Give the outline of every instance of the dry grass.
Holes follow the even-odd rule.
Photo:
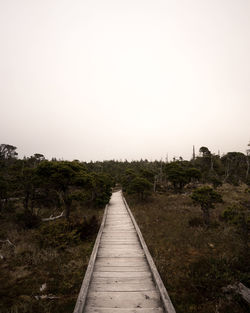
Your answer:
[[[242,259],[244,248],[242,241],[234,226],[222,222],[219,217],[223,210],[233,203],[238,203],[244,201],[250,202],[250,194],[245,192],[245,186],[235,187],[226,185],[217,190],[223,194],[224,203],[219,205],[212,212],[212,223],[209,229],[202,226],[190,227],[189,221],[195,218],[199,220],[202,216],[200,208],[193,205],[188,192],[182,195],[164,194],[156,194],[146,202],[141,203],[134,197],[127,197],[130,207],[134,214],[158,269],[178,313],[192,313],[196,312],[205,313],[229,313],[249,312],[243,302],[234,299],[230,302],[221,291],[222,287],[240,280],[247,284],[250,278],[249,268],[247,260]]]

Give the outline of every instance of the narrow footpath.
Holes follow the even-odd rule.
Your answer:
[[[100,241],[89,286],[83,311],[85,313],[161,313],[166,312],[162,303],[159,290],[157,289],[152,276],[152,272],[149,266],[135,227],[122,198],[122,193],[119,191],[113,193],[108,208],[106,219]]]

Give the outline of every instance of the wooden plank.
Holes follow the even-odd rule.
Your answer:
[[[92,276],[94,277],[92,278],[110,278],[108,277],[115,278],[124,278],[122,277],[129,278],[146,278],[151,277],[151,273],[149,271],[139,272],[126,272],[122,271],[106,272],[98,272],[94,271]]]
[[[118,245],[109,245],[105,247],[99,247],[99,252],[122,252],[120,251],[128,252],[132,250],[138,252],[138,253],[142,253],[143,251],[141,247],[140,246],[138,247],[134,245],[128,246],[130,245],[122,245],[124,246]]]
[[[119,227],[109,226],[105,228],[105,232],[124,232],[126,233],[130,231],[134,231],[134,227]]]
[[[112,284],[114,285],[119,283],[121,284],[132,283],[130,284],[139,283],[144,284],[153,283],[153,281],[152,277],[146,277],[142,278],[134,277],[93,277],[91,283],[101,283]]]
[[[138,237],[136,233],[130,234],[121,234],[117,235],[117,233],[115,236],[108,233],[104,233],[103,232],[101,240],[102,239],[103,241],[103,239],[108,240],[135,240],[140,243],[138,239]]]
[[[101,241],[101,243],[106,244],[110,243],[111,244],[127,244],[125,243],[132,244],[139,244],[139,246],[141,246],[137,238],[102,238]]]
[[[86,313],[164,313],[162,309],[163,308],[136,308],[132,309],[130,308],[126,309],[116,308],[109,308],[91,307],[87,306],[85,310]]]
[[[88,294],[87,301],[86,305],[94,307],[119,308],[157,308],[161,306],[160,296],[158,292],[154,291],[147,291],[143,292],[89,292]]]
[[[105,244],[107,245],[100,244],[99,247],[100,251],[107,251],[105,250],[112,251],[121,250],[126,251],[133,250],[138,251],[142,251],[142,249],[140,245],[127,245],[115,244],[117,245],[109,244]]]
[[[133,292],[146,291],[151,291],[155,290],[155,286],[153,282],[154,281],[150,281],[146,283],[133,283],[127,282],[110,284],[108,283],[91,283],[89,289],[91,291],[108,292],[106,291],[124,292],[135,291]]]
[[[128,251],[130,252],[122,251],[101,251],[101,249],[99,249],[98,253],[98,257],[114,257],[118,258],[123,257],[136,257],[143,256],[144,254],[143,252],[139,251]]]
[[[134,267],[128,266],[95,266],[94,269],[95,272],[144,272],[149,270],[149,267],[146,265],[142,266],[132,266]]]
[[[110,237],[114,239],[119,238],[136,238],[138,241],[138,237],[136,232],[125,232],[121,233],[117,232],[103,232],[102,237],[103,238],[105,238]]]
[[[127,266],[131,267],[138,266],[142,266],[147,265],[147,261],[146,261],[145,257],[141,257],[127,258],[126,257],[122,258],[109,258],[111,257],[104,258],[100,258],[97,256],[95,264],[97,266]]]
[[[100,246],[100,247],[104,248],[108,248],[110,246],[115,246],[113,247],[123,245],[124,247],[129,246],[134,246],[138,248],[139,249],[141,249],[141,245],[138,242],[134,241],[101,241]]]
[[[124,234],[136,234],[136,232],[133,227],[133,230],[128,230],[130,231],[125,230],[121,231],[123,230],[119,231],[121,230],[111,230],[113,231],[107,230],[105,227],[103,231],[105,233],[109,233],[115,236],[115,235]]]

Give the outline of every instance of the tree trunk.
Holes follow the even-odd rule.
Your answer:
[[[249,157],[250,157],[247,153],[246,160],[247,165],[246,176],[246,181],[247,181],[249,173],[249,168],[250,166],[249,161]]]
[[[156,190],[157,178],[157,176],[155,176],[154,179],[154,187],[153,185],[154,192],[155,194]]]
[[[70,214],[70,206],[68,203],[65,208],[65,216],[67,220],[69,220]]]
[[[223,183],[225,183],[229,175],[229,167],[230,169],[229,160],[226,165],[225,173],[225,177]]]
[[[28,192],[30,191],[26,192],[24,200],[24,208],[27,209],[28,209],[29,200],[30,196],[30,192]]]
[[[203,217],[205,225],[207,225],[207,227],[210,223],[210,213],[208,208],[204,208],[204,206],[202,209],[203,213]]]
[[[210,171],[213,171],[214,169],[214,168],[213,165],[214,167],[213,157],[211,153],[211,158]]]

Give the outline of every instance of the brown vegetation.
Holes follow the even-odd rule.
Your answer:
[[[239,296],[225,293],[223,287],[240,282],[249,286],[250,280],[249,251],[246,247],[246,242],[242,236],[241,225],[227,222],[223,219],[223,212],[229,207],[233,205],[241,206],[244,210],[249,210],[250,200],[249,190],[245,184],[237,187],[227,184],[217,189],[223,197],[223,203],[217,204],[215,209],[211,211],[211,223],[209,228],[203,224],[202,213],[199,207],[193,204],[188,191],[183,194],[156,194],[145,202],[139,202],[135,196],[126,196],[126,197],[138,223],[150,251],[175,307],[178,313],[238,313],[249,312],[249,307]]]
[[[67,222],[65,218],[54,221],[43,223],[37,228],[27,229],[22,228],[15,222],[10,221],[11,217],[9,214],[7,219],[2,217],[0,221],[1,227],[1,238],[5,237],[9,239],[14,246],[6,242],[0,242],[0,253],[2,257],[0,260],[0,313],[53,312],[72,312],[76,301],[89,259],[102,215],[102,211],[99,210],[79,208],[72,213],[71,221]]]

